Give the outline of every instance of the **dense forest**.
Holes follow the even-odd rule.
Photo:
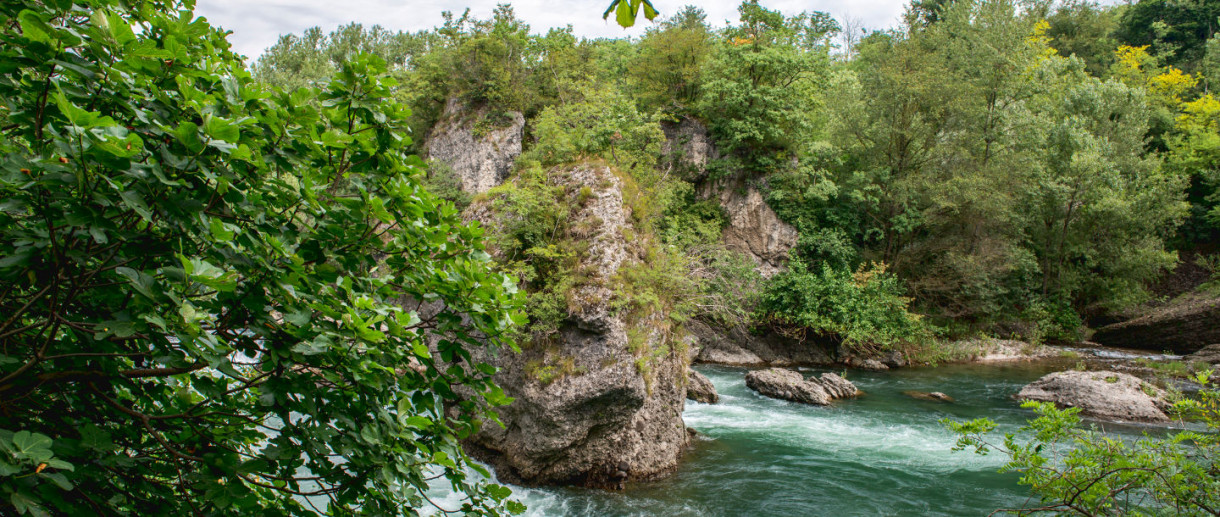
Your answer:
[[[871,28],[821,12],[783,13],[752,0],[739,5],[739,20],[717,27],[699,7],[619,0],[606,13],[625,25],[654,19],[640,38],[588,39],[564,27],[537,34],[505,3],[486,18],[446,12],[441,27],[415,32],[356,24],[286,36],[253,60],[233,53],[225,32],[193,14],[193,0],[13,0],[0,7],[0,515],[111,515],[518,514],[527,510],[502,483],[575,485],[615,489],[672,473],[692,436],[681,417],[688,391],[701,377],[688,367],[717,341],[764,342],[754,366],[895,364],[894,368],[967,360],[977,339],[1005,338],[1032,345],[1086,343],[1099,329],[1180,299],[1220,300],[1220,103],[1210,89],[1220,78],[1220,1],[1151,0],[1108,6],[1085,1],[913,0],[896,28]],[[1115,515],[1114,494],[1153,494],[1153,508],[1215,513],[1217,396],[1206,388],[1177,403],[1211,431],[1125,446],[1076,429],[1078,408],[1035,407],[1034,442],[999,446],[1052,511]],[[993,422],[948,423],[966,447],[986,448]],[[1071,442],[1080,455],[1049,468],[1041,443]],[[1182,375],[1208,387],[1213,370],[1198,368]],[[435,501],[441,484],[460,498]]]
[[[558,164],[594,157],[612,163],[645,192],[635,209],[668,271],[657,271],[638,297],[674,305],[671,313],[830,336],[863,346],[891,346],[905,339],[989,332],[1035,340],[1079,340],[1090,324],[1166,293],[1155,286],[1182,263],[1216,272],[1215,253],[1220,231],[1217,160],[1220,105],[1209,90],[1209,77],[1220,75],[1220,40],[1214,37],[1219,6],[1208,3],[1147,2],[1106,7],[1086,2],[915,2],[901,28],[848,33],[826,12],[784,14],[746,1],[738,23],[716,29],[696,6],[676,10],[637,40],[578,40],[569,28],[536,35],[505,4],[488,21],[447,14],[444,26],[414,34],[349,24],[328,35],[317,29],[283,38],[253,65],[257,78],[288,87],[323,83],[352,55],[365,51],[384,58],[400,85],[395,94],[413,109],[411,128],[423,136],[445,115],[446,100],[455,99],[487,129],[508,123],[510,111],[527,119],[525,151],[515,166],[521,180],[484,194],[523,221],[499,234],[509,270],[530,287],[531,332],[543,338],[564,315],[563,299],[580,286],[579,274],[564,266],[576,243],[553,237],[566,216],[564,206],[549,206],[543,171]],[[719,246],[726,216],[701,188],[724,180],[758,189],[781,219],[800,231],[785,273],[757,279],[734,253]],[[707,127],[719,155],[698,172],[663,166],[662,127],[690,119]],[[470,200],[441,166],[429,173],[432,190],[464,207]]]

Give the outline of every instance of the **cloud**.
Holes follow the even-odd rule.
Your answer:
[[[442,10],[460,14],[467,6],[477,18],[489,18],[498,1],[491,0],[197,0],[196,13],[208,18],[213,24],[234,32],[229,38],[239,53],[254,58],[276,42],[281,34],[298,34],[310,27],[317,26],[328,32],[348,22],[382,26],[391,30],[415,31],[429,29],[442,23]],[[518,17],[530,24],[533,32],[544,33],[550,28],[572,25],[577,35],[591,38],[637,36],[644,34],[647,22],[625,30],[610,21],[603,21],[601,15],[610,0],[573,0],[565,1],[519,0],[511,2]],[[840,19],[846,16],[861,19],[867,28],[886,28],[896,24],[906,4],[904,0],[762,0],[764,6],[790,14],[808,10],[825,11]],[[724,0],[700,3],[653,0],[663,16],[679,11],[686,3],[698,5],[707,12],[709,22],[716,28],[737,20],[737,2]]]

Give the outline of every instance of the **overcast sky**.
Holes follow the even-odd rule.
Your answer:
[[[233,32],[230,39],[239,53],[254,58],[275,42],[281,34],[300,33],[308,27],[319,26],[328,32],[339,26],[353,21],[368,25],[379,24],[388,29],[412,31],[431,28],[442,23],[441,12],[447,10],[460,14],[468,6],[476,18],[485,19],[490,17],[498,0],[197,0],[196,14],[207,17],[210,22]],[[535,33],[545,33],[548,28],[572,25],[577,36],[604,37],[638,36],[644,32],[646,21],[626,31],[610,21],[602,21],[601,15],[610,0],[516,0],[511,2],[518,17],[528,22]],[[872,29],[886,28],[897,24],[907,0],[761,0],[764,6],[790,14],[808,10],[826,11],[841,21],[848,16],[862,21],[865,27]],[[699,2],[671,0],[652,0],[663,16],[671,14],[688,4],[698,5],[707,12],[709,22],[717,28],[730,20],[736,22],[738,1],[722,0]]]

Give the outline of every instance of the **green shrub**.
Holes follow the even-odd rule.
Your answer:
[[[801,261],[792,261],[787,271],[777,274],[767,282],[758,307],[761,321],[803,337],[809,335],[828,337],[839,341],[850,349],[866,352],[877,352],[894,348],[905,343],[925,343],[931,336],[931,329],[919,316],[908,311],[910,299],[905,297],[897,280],[886,272],[883,263],[868,268],[862,267],[854,273],[824,265],[817,272],[809,271]]]

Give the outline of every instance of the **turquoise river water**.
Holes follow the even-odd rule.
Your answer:
[[[743,368],[700,366],[695,368],[712,380],[721,396],[719,404],[687,403],[684,420],[701,434],[674,475],[661,480],[633,484],[619,492],[566,488],[515,488],[515,497],[527,504],[529,516],[853,516],[857,515],[982,516],[998,508],[1028,505],[1029,492],[1017,483],[1017,475],[996,473],[1004,458],[996,454],[985,456],[951,450],[955,439],[938,421],[945,418],[962,420],[986,416],[1000,423],[1000,431],[1016,431],[1031,414],[1011,398],[1025,384],[1054,369],[1053,365],[957,365],[876,373],[849,371],[847,375],[866,395],[822,408],[765,398],[746,388]],[[916,400],[902,394],[908,390],[944,392],[957,400],[953,403]],[[805,369],[807,376],[827,370]],[[1118,429],[1130,435],[1134,429]]]

